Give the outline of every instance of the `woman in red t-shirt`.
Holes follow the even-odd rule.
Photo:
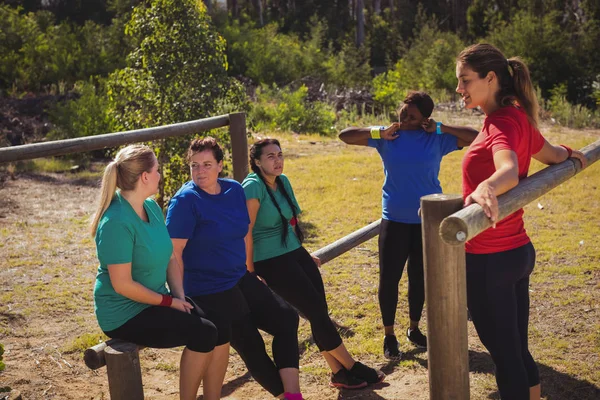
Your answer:
[[[496,377],[501,399],[520,400],[540,399],[540,385],[538,369],[528,349],[529,289],[529,277],[535,264],[535,250],[524,228],[522,208],[499,222],[497,197],[516,186],[527,174],[532,157],[546,164],[560,163],[570,157],[578,158],[585,167],[585,155],[564,145],[554,146],[547,142],[538,130],[538,104],[527,66],[517,57],[508,59],[496,48],[487,44],[476,44],[463,50],[457,58],[456,74],[458,79],[457,91],[462,97],[467,108],[480,107],[486,115],[482,129],[463,158],[462,170],[465,205],[478,202],[493,223],[493,229],[486,230],[466,244],[467,282],[468,307],[475,327],[482,342],[488,350],[496,366]]]

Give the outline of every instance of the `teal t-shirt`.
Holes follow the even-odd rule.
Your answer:
[[[116,329],[151,305],[134,301],[115,292],[110,280],[107,265],[114,264],[132,263],[131,271],[132,279],[153,291],[163,294],[169,294],[166,286],[167,268],[173,249],[172,243],[165,224],[162,211],[156,202],[151,199],[146,199],[144,205],[149,221],[145,222],[138,216],[129,203],[117,192],[109,207],[100,219],[95,238],[97,253],[100,264],[96,278],[94,290],[95,311],[100,328],[105,332]]]
[[[254,250],[253,261],[256,262],[276,257],[294,250],[298,249],[301,245],[290,223],[288,222],[286,229],[288,229],[287,239],[285,244],[282,243],[282,221],[279,213],[267,192],[267,187],[264,183],[255,173],[250,173],[242,183],[245,193],[247,199],[258,199],[260,206],[252,233],[253,237]],[[273,194],[285,218],[290,221],[293,217],[293,213],[291,208],[280,190],[275,190]],[[287,177],[283,173],[280,177],[285,189],[296,209],[296,214],[299,215],[301,210],[297,202],[290,183]]]

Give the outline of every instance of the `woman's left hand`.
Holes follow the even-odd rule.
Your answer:
[[[579,160],[581,162],[582,166],[582,168],[585,168],[586,167],[587,159],[583,153],[581,151],[577,150],[572,150],[572,153],[570,158],[574,158]]]
[[[422,127],[426,132],[431,133],[435,132],[437,128],[437,122],[432,118],[426,118],[423,122]]]
[[[470,194],[465,200],[465,207],[475,203],[479,204],[483,209],[486,215],[492,222],[492,227],[495,228],[499,213],[498,201],[492,187],[485,180],[478,185],[475,191]]]
[[[321,262],[320,258],[319,258],[315,256],[311,255],[311,256],[313,260],[319,269],[321,266]]]

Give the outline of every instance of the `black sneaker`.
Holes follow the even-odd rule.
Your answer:
[[[369,384],[375,384],[384,381],[385,375],[382,371],[378,371],[361,363],[361,362],[356,361],[352,368],[349,370],[350,374],[357,378],[365,381]]]
[[[423,348],[426,349],[427,347],[427,339],[425,335],[424,336],[418,327],[413,329],[408,328],[407,331],[407,337],[408,341],[412,343],[419,348]]]
[[[391,334],[389,335],[385,335],[384,340],[383,348],[384,352],[384,358],[394,361],[400,361],[402,354],[399,349],[399,345],[396,336]]]
[[[367,381],[359,379],[351,374],[345,368],[341,368],[337,373],[331,375],[329,386],[337,388],[350,389],[358,389],[363,388],[367,385]]]

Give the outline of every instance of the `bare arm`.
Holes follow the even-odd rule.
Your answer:
[[[260,207],[260,203],[258,199],[254,198],[252,199],[248,199],[246,202],[250,219],[250,223],[249,227],[248,232],[245,238],[246,254],[246,267],[249,272],[254,272],[253,253],[253,236],[252,231],[255,224],[258,211]]]
[[[497,221],[499,211],[497,197],[515,187],[519,183],[518,170],[518,161],[516,153],[511,150],[500,150],[495,153],[493,157],[496,170],[489,178],[481,182],[473,193],[470,194],[465,200],[465,206],[475,203],[481,205],[486,215],[492,220],[494,228]]]
[[[449,126],[441,123],[440,130],[444,133],[446,133],[457,137],[457,147],[466,147],[470,145],[479,133],[478,131],[472,128],[464,126]],[[436,131],[437,128],[435,119],[429,118],[423,125],[423,127],[426,131],[431,133]]]
[[[167,280],[170,289],[173,296],[182,300],[185,300],[185,293],[183,287],[183,266],[181,261],[176,256],[174,251],[167,267]]]
[[[533,155],[533,158],[547,165],[551,165],[559,163],[565,161],[569,157],[568,152],[564,147],[558,145],[554,145],[550,144],[546,139],[541,150],[537,153]],[[576,158],[580,160],[583,168],[585,168],[587,160],[585,156],[581,152],[577,150],[573,150],[571,157]]]
[[[340,140],[347,144],[353,145],[368,146],[368,140],[371,136],[370,128],[364,128],[350,127],[343,130],[338,136]],[[387,140],[394,140],[399,136],[395,133],[399,128],[399,123],[393,123],[388,127],[380,132],[381,138]]]
[[[126,263],[122,264],[109,264],[107,267],[111,283],[114,289],[117,293],[134,301],[141,303],[153,305],[160,305],[162,301],[162,294],[153,291],[132,279],[131,272],[132,263]],[[171,307],[186,312],[192,308],[190,304],[182,301],[178,298],[174,298]]]

